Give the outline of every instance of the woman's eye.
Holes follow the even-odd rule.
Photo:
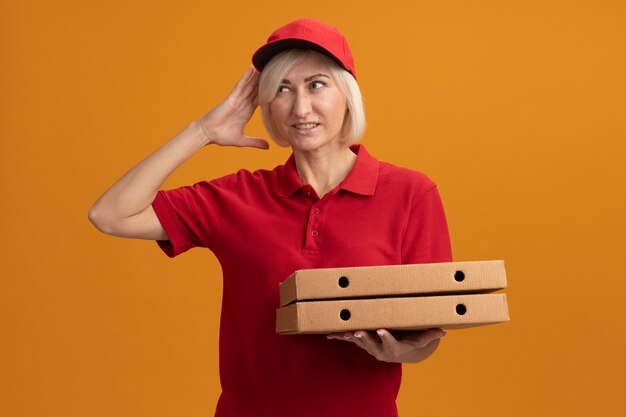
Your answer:
[[[286,86],[279,86],[278,89],[278,93],[284,92],[288,91],[288,87]]]
[[[317,89],[319,89],[326,85],[324,83],[320,81],[315,81],[311,83],[312,88]]]

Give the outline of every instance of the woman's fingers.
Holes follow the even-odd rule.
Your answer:
[[[244,136],[241,141],[236,144],[236,146],[245,147],[253,147],[261,149],[269,149],[269,143],[265,140],[261,138],[257,137]]]
[[[253,66],[250,66],[246,71],[242,77],[237,83],[233,90],[231,91],[230,96],[238,102],[241,100],[250,100],[253,95],[256,95],[256,89],[258,88],[258,84],[259,74],[255,70]]]
[[[383,360],[383,355],[382,346],[379,340],[367,331],[358,331],[354,333],[355,343],[362,348],[375,357],[379,360]]]
[[[252,116],[252,114],[258,105],[258,82],[259,76],[257,72],[253,72],[246,80],[245,77],[249,75],[250,71],[254,71],[254,67],[250,67],[246,72],[238,84],[228,97],[229,106],[232,111],[238,113],[243,111],[247,116],[248,118]],[[245,80],[244,84],[240,83]]]
[[[247,82],[251,77],[252,76],[254,71],[255,71],[253,66],[251,65],[242,76],[238,81],[232,91],[235,94],[241,91],[247,83]]]
[[[258,87],[260,75],[259,73],[255,71],[250,77],[244,87],[244,93],[247,99],[248,98],[253,94],[256,94]]]

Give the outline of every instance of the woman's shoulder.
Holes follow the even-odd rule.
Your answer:
[[[387,162],[379,161],[379,185],[395,184],[413,188],[419,190],[431,188],[435,186],[435,182],[424,172],[410,168],[397,165]]]
[[[262,168],[252,170],[247,168],[242,168],[234,172],[208,180],[201,181],[193,186],[201,189],[208,189],[219,190],[231,194],[243,195],[256,194],[260,193],[264,194],[276,188],[282,166],[280,165],[272,169]]]
[[[240,169],[236,172],[230,175],[238,180],[243,182],[254,183],[258,185],[263,184],[270,184],[275,182],[279,176],[281,172],[285,165],[279,165],[272,169],[266,168],[259,168],[252,170],[245,168]]]

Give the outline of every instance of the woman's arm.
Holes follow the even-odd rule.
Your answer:
[[[172,172],[200,149],[209,144],[216,144],[222,146],[246,146],[266,149],[270,146],[265,140],[244,135],[243,130],[257,106],[258,75],[251,66],[244,74],[224,101],[204,116],[190,124],[167,143],[132,168],[108,189],[95,203],[89,211],[88,216],[91,222],[101,231],[115,236],[159,240],[166,240],[167,236],[151,205],[159,189]]]

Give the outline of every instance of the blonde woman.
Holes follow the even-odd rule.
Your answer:
[[[401,363],[418,362],[432,354],[445,334],[440,328],[408,334],[398,340],[386,329],[326,335],[280,336],[274,332],[279,283],[296,269],[440,262],[451,261],[450,243],[443,207],[435,184],[424,174],[379,161],[355,142],[365,133],[365,119],[353,59],[346,40],[337,29],[312,19],[300,19],[277,29],[253,56],[253,63],[225,100],[130,170],[99,198],[89,212],[89,219],[104,233],[123,237],[155,240],[170,258],[194,247],[209,248],[220,261],[223,272],[223,296],[220,335],[220,374],[222,389],[216,412],[216,417],[398,416],[395,403],[401,380]],[[291,147],[293,153],[284,165],[252,172],[243,169],[231,175],[172,190],[159,190],[167,177],[196,151],[219,153],[218,146],[241,146],[268,149],[270,145],[263,139],[244,135],[244,129],[258,105],[261,109],[264,126],[276,144]]]

